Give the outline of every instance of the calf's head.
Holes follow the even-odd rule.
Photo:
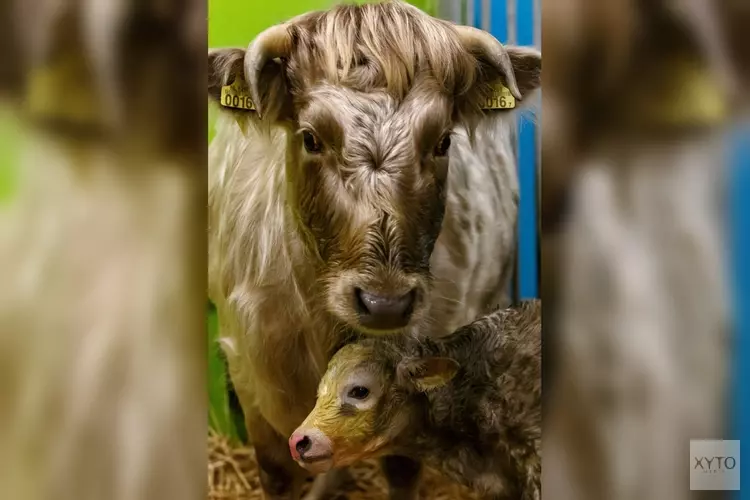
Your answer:
[[[222,85],[245,81],[256,110],[230,111],[257,141],[263,132],[279,127],[286,131],[286,200],[305,244],[317,262],[320,290],[329,312],[359,331],[378,333],[401,331],[419,320],[426,309],[430,284],[430,258],[443,221],[453,130],[459,124],[467,125],[470,132],[484,115],[482,108],[496,83],[504,84],[520,100],[540,86],[540,54],[531,48],[505,47],[486,32],[437,20],[404,3],[395,1],[358,6],[339,6],[327,11],[309,13],[262,32],[246,49],[222,49],[209,52],[209,95],[219,102]],[[491,111],[496,117],[510,110]]]
[[[458,363],[452,359],[438,357],[404,358],[389,350],[384,344],[376,344],[366,341],[360,344],[351,344],[344,347],[333,357],[319,386],[317,402],[313,410],[289,439],[290,453],[301,466],[313,472],[324,472],[333,467],[343,467],[360,460],[390,454],[403,436],[419,427],[421,393],[446,385],[458,371]]]

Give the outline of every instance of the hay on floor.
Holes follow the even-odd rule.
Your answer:
[[[209,500],[264,500],[260,488],[257,467],[252,449],[244,446],[240,447],[231,445],[228,440],[211,432],[208,438],[209,455],[208,474]],[[387,499],[387,484],[376,461],[365,461],[352,469],[353,482],[342,487],[336,498],[338,500],[378,500]],[[420,498],[426,500],[475,500],[479,498],[468,490],[459,486],[435,472],[426,470],[420,486]]]

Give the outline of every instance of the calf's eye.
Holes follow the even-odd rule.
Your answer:
[[[441,139],[434,151],[434,155],[438,157],[443,157],[447,155],[451,144],[451,139],[449,134],[445,134]]]
[[[312,132],[308,131],[303,131],[303,142],[306,152],[313,154],[317,154],[321,152],[322,148],[320,142],[316,136]]]
[[[370,393],[369,389],[360,386],[356,386],[349,390],[348,396],[353,399],[362,400],[366,398]]]

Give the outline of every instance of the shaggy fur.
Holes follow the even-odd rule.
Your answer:
[[[515,81],[525,102],[539,85],[540,55],[529,48],[503,48],[486,34],[464,33],[399,1],[370,5],[337,7],[329,11],[307,14],[260,34],[247,50],[225,49],[209,52],[209,96],[217,100],[221,85],[239,78],[247,81],[259,113],[223,110],[209,154],[209,293],[218,310],[221,331],[231,373],[259,457],[269,456],[268,467],[294,475],[297,466],[288,464],[285,439],[313,407],[317,383],[345,327],[366,330],[359,322],[354,291],[358,288],[396,296],[413,290],[416,297],[408,326],[391,332],[444,335],[498,304],[506,304],[514,250],[518,190],[512,144],[514,114],[500,111],[487,118],[478,108],[493,81]],[[438,147],[447,136],[451,142],[447,154],[440,154]],[[506,59],[513,66],[509,75],[502,71]]]
[[[303,434],[313,429],[322,432],[332,443],[332,466],[346,465],[357,459],[394,453],[421,459],[459,482],[472,487],[491,498],[539,499],[541,476],[541,307],[540,301],[531,301],[484,317],[440,340],[397,338],[368,339],[345,346],[333,357],[321,382],[316,406],[297,432]],[[364,398],[351,395],[354,388],[369,391]]]

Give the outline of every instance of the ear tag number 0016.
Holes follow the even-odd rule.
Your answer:
[[[515,97],[511,93],[509,89],[500,83],[496,83],[492,88],[492,92],[482,109],[488,110],[507,109],[515,109],[516,103]]]
[[[251,99],[247,88],[242,81],[237,79],[230,85],[221,87],[221,105],[225,107],[249,110],[256,110],[255,106]]]

